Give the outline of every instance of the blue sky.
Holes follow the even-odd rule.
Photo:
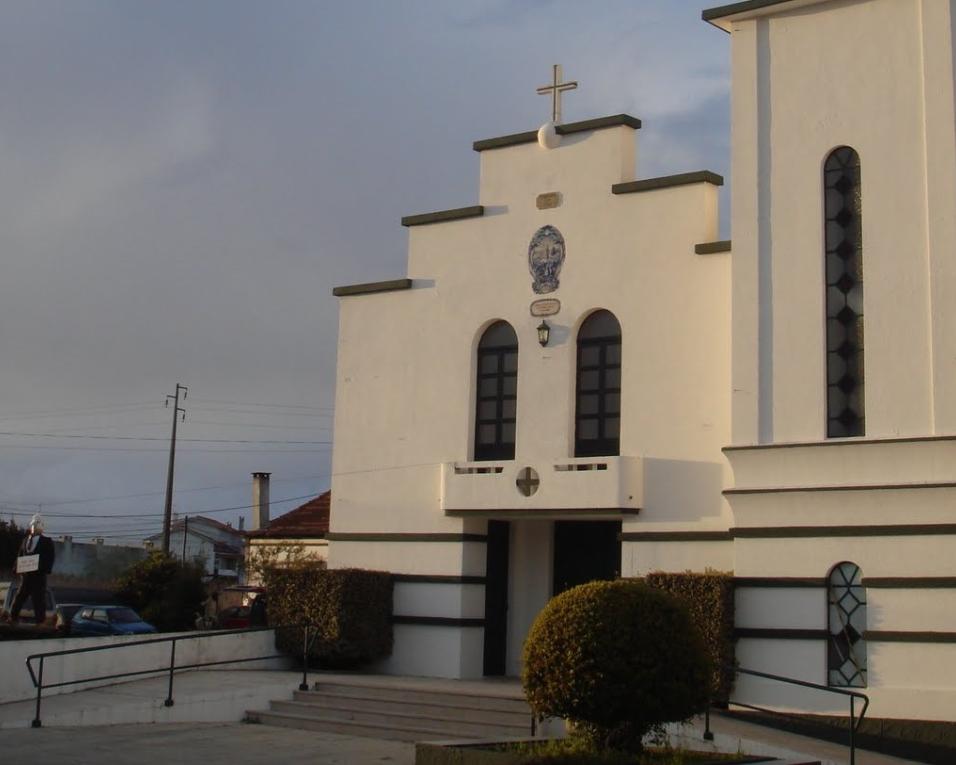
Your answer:
[[[175,510],[237,522],[250,498],[250,471],[273,471],[274,515],[328,486],[337,312],[332,286],[404,276],[407,236],[400,216],[476,203],[478,164],[472,141],[537,128],[549,115],[550,101],[534,93],[558,62],[580,88],[564,97],[565,122],[627,111],[645,122],[639,136],[639,178],[700,169],[729,173],[729,38],[700,20],[701,3],[684,0],[461,0],[353,0],[349,3],[287,0],[5,0],[0,7],[0,355],[4,396],[0,404],[0,515],[44,509],[49,532],[139,537],[160,524],[170,415],[162,403],[178,381],[190,387],[183,439],[177,459]],[[97,516],[156,513],[156,516],[112,521]]]

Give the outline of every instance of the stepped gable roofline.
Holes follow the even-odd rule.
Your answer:
[[[327,491],[306,503],[272,520],[267,528],[253,531],[245,532],[247,537],[253,539],[280,539],[325,538],[329,529],[329,518],[331,499],[331,491]]]
[[[731,31],[730,22],[739,19],[768,14],[774,11],[776,6],[785,6],[779,10],[785,10],[817,4],[825,0],[747,0],[703,10],[701,15],[703,20],[727,32]]]
[[[613,127],[624,126],[637,130],[641,128],[641,120],[625,113],[570,123],[561,124],[554,127],[559,135],[566,135]],[[528,143],[537,143],[537,130],[475,141],[472,148],[478,152]]]

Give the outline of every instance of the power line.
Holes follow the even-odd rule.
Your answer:
[[[245,402],[239,401],[213,399],[193,398],[194,403],[206,403],[221,404],[243,406],[253,406],[275,408],[306,409],[313,410],[332,411],[333,407],[309,405],[268,403]]]
[[[95,502],[103,502],[122,499],[138,498],[163,494],[163,491],[155,491],[105,497],[57,501],[31,502],[11,500],[0,500],[0,502],[9,505],[28,505],[35,506],[41,504],[46,507]],[[192,492],[206,491],[231,488],[235,486],[248,485],[248,481],[220,485],[182,489],[177,489],[175,495]],[[272,478],[271,483],[278,483],[308,480],[331,477],[327,471],[322,473],[296,477]]]
[[[167,449],[159,447],[145,447],[141,448],[119,447],[74,446],[56,445],[4,444],[0,443],[0,449],[11,449],[24,450],[28,449],[49,450],[86,451],[135,453],[140,452],[167,452]],[[218,453],[223,454],[263,453],[278,454],[287,453],[304,454],[321,452],[332,446],[332,442],[313,442],[324,447],[317,449],[273,449],[269,448],[247,449],[224,449],[193,447],[188,447],[179,451]],[[248,443],[264,443],[252,441]]]
[[[55,518],[90,519],[106,519],[115,518],[119,519],[130,518],[148,518],[157,516],[157,512],[145,513],[127,513],[111,514],[53,513],[43,512],[44,517]],[[202,515],[248,509],[256,506],[251,505],[234,506],[209,509],[195,509],[190,511],[189,515]],[[270,505],[276,505],[306,499],[312,499],[322,492],[314,491],[308,494],[284,499],[270,499]],[[35,511],[4,510],[2,515],[21,516],[32,516]]]
[[[105,440],[141,441],[148,442],[165,441],[169,439],[158,437],[120,436],[82,434],[42,433],[35,433],[0,431],[0,436],[15,436],[39,438],[78,439]],[[223,443],[256,444],[309,445],[329,445],[331,441],[270,440],[240,439],[217,439],[181,438],[180,441],[196,443]]]

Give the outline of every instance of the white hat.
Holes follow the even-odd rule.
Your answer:
[[[30,527],[40,531],[44,530],[44,522],[41,515],[37,513],[32,516],[30,523]]]

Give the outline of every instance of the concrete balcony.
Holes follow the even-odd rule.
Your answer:
[[[609,457],[570,458],[484,462],[457,462],[442,464],[441,507],[445,515],[508,518],[578,517],[583,518],[618,518],[639,513],[644,494],[643,461],[640,457]]]

